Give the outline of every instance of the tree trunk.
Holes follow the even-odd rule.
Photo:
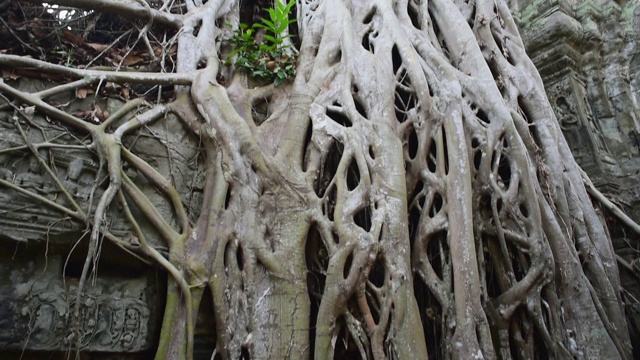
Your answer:
[[[174,211],[167,220],[125,175],[109,170],[111,193],[126,191],[120,200],[138,208],[170,249],[166,260],[142,235],[134,217],[126,213],[141,243],[116,242],[155,261],[169,272],[170,279],[157,359],[190,359],[193,354],[194,329],[205,290],[212,294],[216,340],[213,358],[230,359],[429,358],[479,359],[484,358],[631,358],[631,347],[621,299],[615,255],[604,224],[597,215],[544,92],[542,82],[526,52],[504,1],[402,0],[319,0],[297,1],[296,52],[289,48],[286,56],[297,56],[296,75],[277,86],[256,79],[254,72],[226,62],[232,34],[248,10],[235,0],[184,1],[184,13],[168,15],[167,7],[144,5],[144,15],[174,27],[177,46],[174,100],[149,115],[137,115],[116,130],[66,117],[32,94],[26,95],[3,84],[0,91],[58,119],[75,131],[108,136],[119,146],[134,130],[168,112],[180,120],[204,148],[205,174],[201,208],[189,218],[178,190],[156,170],[124,150],[122,157],[163,195]],[[105,1],[101,10],[140,19],[139,5]],[[166,74],[148,74],[142,80],[127,74],[111,81],[168,82]],[[0,54],[0,64],[28,68],[32,61]],[[68,76],[84,76],[95,84],[109,74],[80,70]],[[95,9],[74,0],[55,0],[49,3]],[[69,210],[78,220],[100,224],[101,219],[84,218]],[[2,179],[1,185],[20,191]]]

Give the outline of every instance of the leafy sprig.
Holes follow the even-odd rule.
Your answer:
[[[271,81],[277,86],[287,79],[295,76],[297,57],[290,51],[291,46],[285,43],[285,39],[292,37],[286,31],[290,24],[294,23],[297,19],[290,19],[289,14],[296,0],[289,0],[287,5],[275,0],[275,7],[267,9],[269,17],[262,18],[260,22],[251,26],[242,22],[228,41],[235,48],[228,56],[226,60],[227,65],[231,64],[234,58],[233,65],[239,68],[246,68],[252,76]],[[260,32],[264,32],[262,41],[256,43],[256,35]]]

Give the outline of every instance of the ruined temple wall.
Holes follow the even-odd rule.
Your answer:
[[[640,221],[640,0],[512,0],[510,4],[529,55],[540,72],[547,93],[568,144],[578,163],[589,175],[596,186],[629,214],[636,222]],[[640,325],[640,309],[635,299],[640,298],[640,289],[637,285],[637,279],[640,275],[640,240],[604,211],[616,253],[626,265],[620,267],[622,289],[630,322]]]
[[[539,69],[550,101],[553,105],[567,141],[577,161],[602,189],[611,194],[625,193],[626,206],[633,210],[635,219],[640,219],[640,195],[635,186],[640,178],[637,173],[640,169],[640,67],[640,50],[638,46],[640,35],[640,2],[636,0],[512,0],[510,4],[516,18],[529,55]]]

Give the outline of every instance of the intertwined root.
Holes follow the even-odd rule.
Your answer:
[[[224,66],[217,56],[230,33],[225,24],[238,24],[241,4],[231,0],[186,3],[189,14],[166,18],[165,8],[144,10],[149,17],[178,26],[177,74],[127,75],[68,69],[70,75],[117,81],[137,81],[179,84],[174,103],[154,106],[107,132],[116,119],[142,104],[134,101],[103,124],[91,125],[51,107],[35,95],[18,92],[0,82],[0,90],[91,136],[99,160],[104,164],[109,180],[91,219],[76,206],[58,210],[92,225],[89,251],[80,282],[78,300],[91,262],[97,257],[101,234],[162,265],[171,275],[158,358],[192,358],[195,317],[205,290],[212,294],[217,356],[225,358],[308,358],[348,357],[409,359],[433,355],[448,358],[510,358],[631,357],[615,261],[606,232],[583,186],[582,176],[563,139],[535,69],[527,57],[511,16],[502,2],[479,0],[473,2],[444,0],[302,1],[297,5],[300,58],[296,80],[279,86],[251,86],[246,73]],[[155,169],[123,146],[122,137],[169,112],[175,114],[203,144],[207,163],[199,218],[192,224],[177,189]],[[116,195],[137,238],[135,245],[110,236],[101,219]],[[123,161],[140,173],[165,198],[176,218],[169,221],[121,169]],[[147,241],[132,211],[134,206],[156,230],[169,248],[166,257]],[[33,60],[0,55],[1,61],[33,65]],[[16,185],[0,179],[0,184],[20,192]],[[33,199],[58,206],[31,193]]]

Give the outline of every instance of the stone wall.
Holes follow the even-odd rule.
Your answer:
[[[589,175],[596,186],[629,214],[636,222],[640,222],[640,106],[640,1],[634,0],[512,0],[510,5],[517,21],[529,55],[540,72],[550,101],[555,107],[556,116],[576,160]],[[637,235],[628,231],[604,211],[617,255],[626,263],[619,262],[623,297],[626,303],[633,343],[640,344],[640,286],[640,242]]]
[[[91,358],[104,360],[149,358],[153,356],[162,318],[167,279],[165,274],[113,245],[110,241],[100,241],[100,257],[92,266],[80,307],[79,327],[73,323],[77,289],[88,246],[88,225],[20,193],[0,188],[0,320],[0,359],[63,359],[76,345],[73,332],[79,328],[82,352],[91,353]],[[40,114],[24,109],[23,116],[0,98],[0,178],[60,206],[74,209],[73,205],[56,184],[52,174],[62,183],[82,211],[93,212],[108,183],[104,169],[100,172],[86,134],[77,133]],[[202,194],[203,176],[201,170],[198,144],[174,117],[145,127],[141,133],[123,138],[123,144],[153,166],[179,189],[191,216],[197,217]],[[64,94],[49,99],[72,115],[91,109],[113,113],[125,103],[121,98],[104,96],[78,98],[72,94]],[[123,171],[156,206],[165,219],[175,226],[176,222],[170,203],[147,182],[145,177],[125,164]],[[111,233],[127,241],[131,240],[132,230],[123,215],[123,209],[116,200],[105,217],[105,225]],[[16,88],[34,93],[56,85],[54,81],[19,78],[8,82]],[[166,250],[156,230],[132,207],[148,241],[166,255]],[[40,149],[37,156],[25,146],[25,138]],[[46,145],[52,139],[61,146]],[[48,171],[43,164],[50,164]]]

